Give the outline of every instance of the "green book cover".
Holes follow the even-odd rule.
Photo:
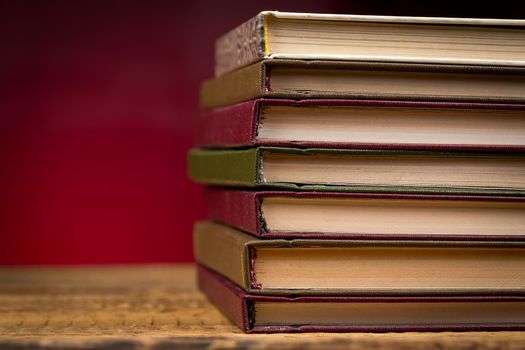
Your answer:
[[[491,153],[390,150],[368,150],[315,148],[303,149],[284,147],[255,147],[257,148],[224,150],[208,149],[192,149],[189,153],[189,176],[196,182],[212,185],[247,187],[304,191],[395,193],[452,194],[477,195],[525,195],[525,155],[508,153]],[[476,185],[478,186],[452,185],[447,183],[430,185],[425,184],[425,178],[421,177],[421,184],[400,184],[400,175],[393,172],[390,178],[387,165],[383,183],[362,183],[349,173],[344,183],[329,183],[322,180],[313,182],[293,181],[293,177],[300,171],[290,167],[289,173],[290,181],[273,181],[265,176],[265,166],[269,167],[267,159],[275,156],[288,159],[291,166],[296,161],[323,156],[338,158],[350,161],[354,158],[364,159],[371,167],[386,159],[393,164],[402,159],[413,159],[417,164],[421,159],[421,166],[417,165],[429,177],[433,177],[432,161],[454,161],[454,163],[436,171],[447,171],[452,177],[462,169],[454,169],[454,164],[489,161],[494,165],[487,176],[488,186]],[[493,186],[494,181],[509,177],[509,186]],[[313,165],[328,174],[332,170],[323,168],[323,163]],[[407,168],[401,175],[408,176],[411,168]],[[363,176],[368,176],[364,171]]]
[[[244,186],[256,186],[259,182],[259,167],[260,151],[258,147],[244,150],[217,150],[195,149],[190,150],[189,155],[189,175],[194,181],[198,182],[221,185]]]

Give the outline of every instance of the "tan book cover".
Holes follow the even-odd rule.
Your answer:
[[[206,221],[196,223],[194,231],[194,242],[195,256],[198,262],[226,277],[250,293],[282,295],[331,295],[440,295],[525,294],[525,244],[521,242],[487,241],[449,241],[385,240],[258,239],[226,225]]]
[[[216,65],[214,74],[218,76],[262,59],[310,59],[397,62],[484,65],[502,65],[525,66],[525,20],[386,16],[298,13],[271,11],[264,11],[222,36],[216,41],[215,54]]]
[[[201,106],[206,110],[262,97],[275,98],[306,99],[318,98],[329,99],[370,99],[391,100],[485,102],[502,103],[525,103],[525,67],[501,66],[412,63],[335,61],[275,59],[265,59],[204,82],[201,89]]]

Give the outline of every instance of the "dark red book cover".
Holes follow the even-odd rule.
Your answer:
[[[219,148],[224,147],[265,146],[278,146],[340,148],[371,149],[399,149],[432,150],[483,151],[513,151],[518,152],[525,151],[525,145],[504,145],[463,144],[387,143],[340,142],[292,141],[266,141],[257,139],[258,130],[261,119],[261,110],[266,106],[274,106],[325,107],[329,106],[344,107],[381,107],[385,108],[430,109],[504,110],[512,110],[525,111],[525,105],[521,104],[477,103],[451,102],[413,101],[367,100],[335,99],[309,99],[301,100],[261,98],[214,109],[202,113],[199,133],[197,142],[198,146]]]
[[[208,218],[242,230],[260,238],[276,239],[296,239],[301,238],[324,239],[389,239],[393,240],[404,239],[458,241],[525,241],[525,232],[520,235],[481,235],[474,231],[471,235],[423,234],[412,235],[408,234],[369,234],[355,233],[336,234],[332,233],[328,235],[322,232],[271,232],[267,230],[265,218],[262,212],[262,199],[268,197],[319,198],[347,198],[392,199],[422,200],[435,201],[440,200],[463,201],[491,201],[515,203],[520,202],[525,202],[525,197],[468,195],[432,194],[405,194],[371,193],[325,192],[264,191],[242,190],[214,187],[206,187],[205,192],[206,211]]]
[[[451,302],[481,303],[514,302],[521,303],[525,302],[525,296],[434,296],[430,297],[424,296],[299,296],[295,297],[281,296],[265,296],[248,294],[234,283],[201,265],[198,265],[198,287],[215,306],[229,319],[242,330],[247,333],[286,333],[309,332],[396,332],[419,331],[486,331],[525,330],[525,323],[521,321],[517,323],[493,324],[480,320],[474,324],[414,324],[390,325],[386,319],[384,325],[361,325],[347,324],[329,325],[315,324],[303,325],[299,324],[293,325],[258,325],[255,303],[260,302],[289,303],[350,303],[354,302],[363,303],[399,303],[400,305],[418,302],[440,303]]]

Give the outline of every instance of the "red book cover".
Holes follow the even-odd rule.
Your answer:
[[[472,115],[476,111],[494,113],[501,111],[520,111],[525,112],[525,105],[519,104],[475,103],[452,102],[414,101],[367,100],[335,99],[309,99],[301,100],[261,98],[219,108],[204,112],[201,116],[201,128],[198,134],[198,145],[202,147],[212,147],[281,146],[306,147],[373,149],[447,150],[470,151],[525,151],[525,137],[517,135],[524,140],[509,142],[508,134],[505,141],[482,144],[462,141],[454,144],[440,143],[433,141],[411,143],[398,141],[372,142],[355,141],[349,135],[346,141],[328,142],[312,140],[267,140],[258,138],[264,109],[273,106],[310,107],[319,109],[325,107],[342,107],[371,108],[384,111],[387,116],[389,110],[396,109],[406,110],[407,114],[419,111],[441,111],[446,110],[459,111],[464,110],[470,112],[465,116]],[[460,117],[450,123],[447,127],[450,132],[466,134],[476,125],[465,126],[465,118]],[[510,126],[514,125],[514,131],[522,129],[514,123],[520,118],[516,114],[513,121],[509,119]],[[440,130],[427,130],[428,136],[421,139],[429,140]],[[415,123],[420,123],[426,119],[422,116],[415,119]],[[391,131],[389,127],[382,128],[385,133]],[[501,125],[502,117],[494,116]],[[467,129],[458,131],[459,126]],[[372,119],[369,124],[374,124]],[[348,117],[352,117],[351,111]]]
[[[285,333],[308,332],[394,332],[417,331],[484,331],[525,330],[525,313],[521,312],[525,305],[525,296],[517,296],[397,296],[299,296],[295,297],[251,295],[227,279],[199,264],[198,269],[198,287],[221,312],[243,331],[247,333]],[[410,309],[417,313],[417,322],[402,322],[391,316],[377,316],[375,320],[367,324],[359,324],[359,316],[348,315],[348,322],[331,323],[330,316],[311,319],[305,324],[288,324],[286,319],[291,317],[283,312],[282,319],[272,323],[261,319],[259,305],[263,306],[264,302],[281,305],[289,310],[297,309],[304,310],[316,304],[335,307],[341,309],[350,307],[354,304],[359,304],[363,309],[377,310],[377,306],[398,308],[410,320]],[[462,313],[462,317],[469,312],[488,307],[489,311],[483,313],[477,312],[475,322],[465,322],[474,315],[469,315],[462,321],[456,321],[452,314],[464,306],[470,311]],[[425,307],[429,310],[436,310],[435,304],[439,304],[440,316],[436,318],[435,311],[424,313],[418,306]],[[495,321],[494,314],[504,315],[502,320]]]
[[[403,194],[369,193],[327,192],[262,191],[242,190],[214,187],[205,188],[206,208],[208,218],[242,230],[260,238],[277,239],[296,239],[301,238],[324,239],[403,239],[459,241],[525,241],[524,223],[520,218],[525,217],[525,197],[513,196],[452,195],[448,194]],[[351,225],[343,233],[309,232],[302,230],[291,230],[281,231],[268,229],[268,223],[269,217],[265,216],[262,204],[265,198],[274,198],[319,200],[354,199],[380,200],[404,201],[410,204],[413,200],[420,206],[427,205],[431,208],[440,203],[445,203],[449,206],[458,208],[458,212],[467,210],[471,207],[482,206],[493,204],[509,208],[515,220],[512,234],[469,232],[459,234],[453,232],[427,233],[417,232],[417,234],[404,232],[394,233],[366,233],[355,231]],[[501,218],[503,225],[509,218],[500,214],[496,214],[495,218]],[[444,217],[437,220],[448,220]],[[435,227],[440,225],[432,225],[428,227]],[[414,208],[409,210],[415,213]]]

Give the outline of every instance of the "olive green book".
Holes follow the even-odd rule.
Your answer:
[[[261,187],[291,190],[396,193],[436,193],[502,195],[525,195],[525,155],[520,153],[459,152],[443,151],[340,149],[316,148],[303,149],[279,147],[258,147],[246,149],[216,150],[210,149],[192,149],[189,153],[189,176],[196,182],[212,185],[243,187]]]
[[[205,110],[221,107],[257,98],[322,99],[359,99],[468,102],[495,103],[525,103],[525,67],[513,66],[488,66],[416,63],[376,62],[270,59],[265,59],[204,82],[201,89],[201,105]]]

